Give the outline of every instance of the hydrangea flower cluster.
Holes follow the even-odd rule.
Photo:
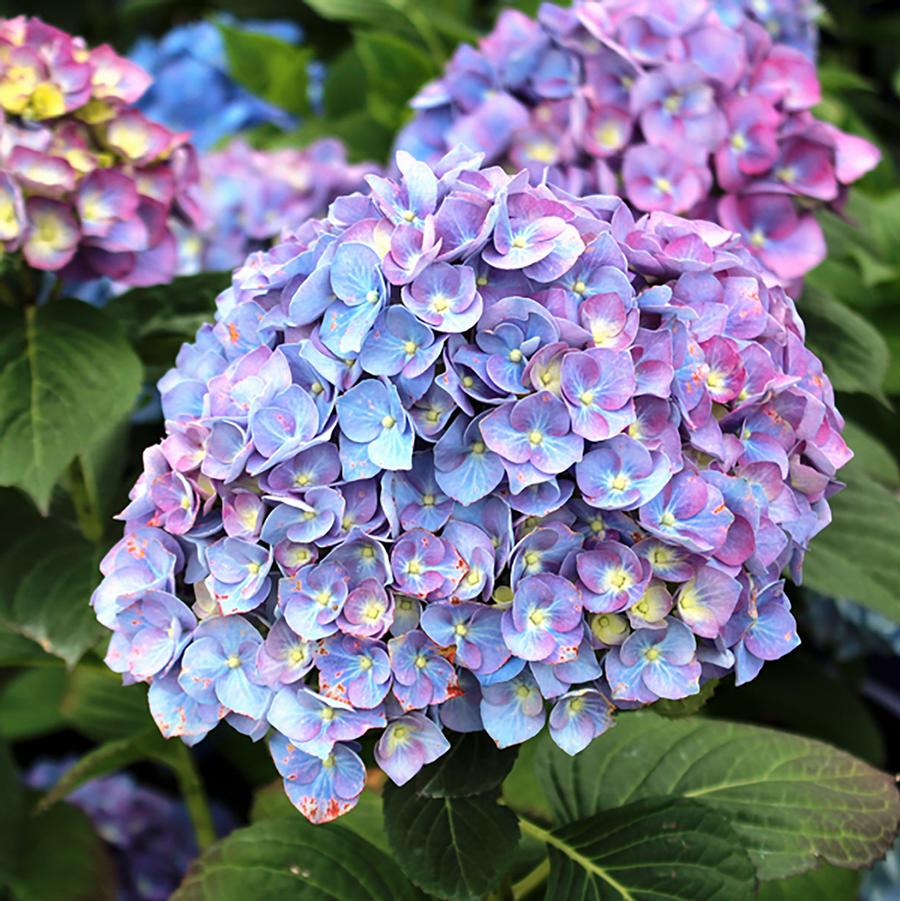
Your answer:
[[[191,141],[201,150],[207,150],[225,138],[247,129],[266,124],[287,129],[294,124],[292,117],[284,111],[250,93],[232,77],[223,37],[215,21],[199,21],[174,28],[158,40],[147,37],[139,39],[128,56],[151,74],[154,82],[141,99],[138,107],[147,115],[173,129],[191,131]],[[300,44],[303,34],[299,26],[289,21],[248,20],[241,23],[224,14],[217,19],[232,28],[270,36],[292,44]]]
[[[125,772],[96,778],[82,785],[67,796],[67,800],[83,811],[92,822],[99,836],[111,850],[116,869],[116,901],[167,901],[180,883],[197,851],[194,833],[184,804],[157,790],[141,784]],[[33,789],[48,790],[54,786],[75,761],[42,760],[32,766],[24,781]]]
[[[225,149],[201,154],[198,202],[203,212],[203,227],[192,230],[185,229],[179,234],[180,270],[183,274],[204,271],[226,271],[240,266],[250,253],[265,248],[286,229],[299,226],[310,217],[323,215],[333,200],[364,186],[363,175],[378,171],[374,163],[352,164],[348,162],[344,145],[336,139],[321,139],[303,149],[292,148],[269,151],[255,150],[239,139],[230,143]]]
[[[0,19],[0,251],[21,251],[29,267],[60,272],[63,277],[79,282],[105,275],[127,286],[167,282],[176,270],[177,254],[172,229],[174,219],[192,223],[199,215],[192,193],[197,177],[196,159],[185,134],[173,132],[143,115],[133,105],[152,81],[146,72],[105,45],[89,50],[83,42],[35,18]]]
[[[761,269],[737,236],[715,225],[656,212],[637,221],[622,200],[600,194],[578,200],[557,186],[530,186],[528,174],[481,167],[482,157],[459,147],[432,168],[400,152],[397,180],[369,175],[370,193],[339,198],[324,221],[311,221],[269,252],[252,255],[219,299],[215,324],[203,326],[159,384],[167,437],[144,452],[144,469],[122,514],[126,534],[106,555],[92,603],[99,621],[113,631],[106,661],[128,681],[149,681],[149,706],[162,733],[197,743],[222,720],[257,740],[265,736],[292,803],[313,822],[330,820],[354,806],[366,779],[357,741],[374,730],[376,763],[399,785],[449,748],[444,732],[486,731],[501,748],[524,742],[548,726],[554,742],[573,755],[610,726],[612,709],[695,695],[703,680],[733,671],[741,684],[799,644],[781,573],[787,567],[799,579],[805,548],[827,521],[836,471],[849,457],[829,380],[808,348],[792,300]]]
[[[826,242],[809,206],[839,203],[845,187],[873,167],[880,157],[876,147],[817,119],[810,113],[821,97],[814,63],[799,49],[773,41],[766,28],[749,18],[734,15],[741,5],[707,0],[578,0],[571,9],[543,3],[536,21],[513,9],[502,12],[494,31],[475,47],[460,46],[442,78],[425,86],[411,103],[417,114],[398,137],[397,146],[430,163],[460,143],[514,169],[527,168],[535,182],[545,177],[577,194],[598,190],[623,194],[636,210],[669,212],[715,221],[744,236],[753,254],[783,280],[800,278],[824,258]]]

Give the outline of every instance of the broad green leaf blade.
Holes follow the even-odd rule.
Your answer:
[[[890,357],[888,348],[878,329],[860,314],[837,300],[828,292],[809,286],[804,293],[802,315],[806,328],[808,346],[822,359],[825,370],[836,390],[866,393],[884,400],[883,388],[888,369]]]
[[[68,804],[61,804],[45,812],[27,814],[22,822],[23,836],[12,881],[16,897],[28,901],[112,901],[116,897],[114,871],[105,846],[95,832],[90,820],[82,811]]]
[[[222,22],[216,22],[223,38],[229,62],[229,73],[236,81],[258,97],[278,108],[296,115],[308,115],[310,111],[308,92],[308,69],[313,57],[313,51],[309,48],[301,48],[271,35],[234,28]]]
[[[497,884],[511,865],[520,834],[515,815],[507,808],[497,803],[496,793],[457,798],[428,798],[417,793],[415,780],[404,787],[386,784],[383,803],[386,830],[393,854],[406,873],[421,889],[438,898],[465,901],[482,897]]]
[[[866,473],[862,465],[852,462],[839,474],[848,486],[829,500],[832,514],[832,523],[812,541],[804,563],[804,584],[829,596],[849,599],[873,610],[896,622],[900,621],[900,501],[895,494]]]
[[[127,414],[140,390],[141,364],[113,319],[88,304],[70,300],[56,300],[39,307],[28,307],[24,311],[0,310],[0,484],[18,486],[30,494],[41,509],[46,511],[54,484],[74,456],[81,450],[92,446],[115,421]]]
[[[402,19],[395,6],[388,0],[303,0],[307,5],[324,18],[333,21],[360,23],[375,23],[385,26],[392,20]]]
[[[48,655],[34,642],[20,635],[0,622],[0,666],[10,667],[15,666],[27,666],[32,664],[44,662],[48,659]]]
[[[0,554],[0,623],[40,645],[43,649],[73,665],[105,632],[97,623],[88,601],[98,580],[97,557],[93,546],[72,529],[48,520],[9,545]]]
[[[411,901],[419,896],[393,861],[367,841],[340,825],[312,826],[296,813],[291,818],[265,819],[239,830],[214,845],[193,864],[171,901],[246,901],[250,899],[289,898],[298,901]]]
[[[766,882],[762,884],[758,895],[759,901],[849,901],[858,897],[858,890],[861,879],[858,871],[837,868],[832,866],[822,866],[815,870],[782,880]]]
[[[60,702],[66,687],[66,672],[62,665],[54,666],[43,666],[25,669],[13,675],[0,686],[0,736],[11,741],[34,738],[65,728],[66,722],[59,710]]]
[[[900,465],[890,450],[866,430],[855,423],[847,420],[843,434],[844,439],[854,453],[853,464],[863,469],[867,475],[889,488],[896,489],[900,488]]]
[[[61,805],[46,813],[36,814],[32,806],[38,795],[23,788],[5,743],[0,740],[0,897],[5,899],[10,888],[9,896],[17,901],[110,901],[114,896],[112,873],[104,847],[86,816],[71,805]]]
[[[99,663],[86,662],[76,668],[70,678],[67,690],[61,705],[61,711],[71,726],[83,734],[97,741],[106,741],[144,734],[154,726],[147,704],[147,688],[145,684],[122,685],[121,678]]]
[[[666,796],[699,800],[726,818],[740,837],[762,880],[780,878],[816,867],[821,859],[840,867],[857,868],[869,865],[883,855],[892,842],[900,819],[900,803],[894,779],[841,751],[814,740],[764,728],[710,719],[667,720],[648,712],[620,713],[616,727],[574,759],[547,745],[537,759],[538,772],[559,822],[572,822],[646,798]]]
[[[366,73],[369,112],[379,121],[395,130],[401,124],[407,113],[406,104],[413,96],[437,71],[429,56],[409,41],[387,32],[362,31],[355,35],[355,47]]]
[[[517,748],[500,750],[485,732],[457,734],[449,751],[424,770],[418,789],[421,794],[431,797],[460,797],[482,794],[499,786],[511,770],[517,755]]]
[[[58,781],[41,799],[38,805],[39,810],[47,809],[93,779],[115,772],[142,760],[153,760],[175,768],[178,763],[177,743],[168,743],[155,729],[144,734],[103,743],[82,756],[62,775]]]
[[[678,799],[659,798],[640,801],[575,822],[549,832],[531,824],[523,824],[523,831],[545,840],[549,849],[551,869],[545,898],[559,901],[590,898],[599,901],[650,901],[654,899],[680,901],[750,901],[755,896],[756,872],[739,838],[724,818],[702,803]]]

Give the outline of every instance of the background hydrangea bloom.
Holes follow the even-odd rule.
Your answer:
[[[825,258],[824,236],[808,208],[814,203],[840,205],[845,187],[876,165],[880,154],[874,146],[816,119],[811,111],[821,97],[814,63],[810,4],[705,0],[683,3],[650,0],[576,0],[571,10],[543,3],[536,22],[518,11],[503,11],[493,32],[473,46],[460,46],[440,80],[430,83],[410,102],[416,114],[399,136],[395,146],[433,163],[458,142],[486,154],[487,161],[527,170],[535,183],[544,177],[574,193],[621,191],[637,211],[666,211],[716,221],[742,234],[763,264],[783,280],[799,278]]]
[[[249,92],[232,77],[225,42],[215,21],[199,21],[176,27],[157,40],[142,37],[129,52],[129,57],[151,74],[155,82],[140,100],[139,107],[146,115],[174,129],[190,131],[193,143],[202,151],[208,150],[223,139],[250,128],[265,124],[286,128],[294,124],[291,116]],[[217,19],[232,28],[271,36],[292,44],[298,44],[304,36],[299,26],[289,21],[247,20],[239,23],[226,15]]]
[[[793,303],[737,236],[713,224],[656,212],[639,219],[615,196],[572,197],[562,189],[481,165],[481,156],[459,148],[433,167],[400,153],[398,180],[369,175],[370,192],[337,199],[325,220],[309,222],[271,250],[252,255],[219,299],[217,322],[203,327],[160,384],[168,437],[145,453],[145,468],[122,515],[126,535],[105,558],[93,605],[113,633],[109,661],[127,680],[150,681],[150,707],[164,734],[196,743],[222,720],[257,739],[266,735],[294,806],[316,823],[335,818],[355,804],[364,783],[356,739],[382,727],[375,757],[398,784],[447,750],[439,732],[485,730],[501,747],[526,741],[546,725],[561,748],[574,754],[610,726],[612,709],[696,694],[703,680],[734,670],[743,682],[799,643],[781,573],[800,579],[804,551],[827,522],[837,470],[850,458],[829,381],[807,347]],[[172,637],[158,622],[171,615]],[[162,668],[149,676],[147,657]]]
[[[168,282],[176,271],[177,253],[173,227],[177,221],[191,226],[200,220],[196,199],[197,161],[186,134],[169,130],[133,107],[151,83],[151,77],[137,64],[119,56],[106,44],[89,51],[84,42],[33,18],[0,19],[0,163],[0,247],[7,252],[20,251],[29,267],[54,271],[76,282],[106,276],[124,285],[147,285]]]

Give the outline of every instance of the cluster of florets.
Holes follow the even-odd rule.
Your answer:
[[[247,129],[262,125],[288,128],[294,124],[293,118],[284,111],[252,94],[233,78],[224,40],[217,24],[210,21],[201,21],[177,27],[158,40],[143,37],[130,52],[129,56],[151,74],[154,82],[137,105],[146,115],[174,129],[190,131],[192,142],[201,150],[209,149],[222,140]],[[270,36],[297,45],[302,37],[302,30],[293,22],[254,20],[238,22],[228,16],[219,16],[217,20],[231,28]]]
[[[323,215],[332,201],[364,186],[363,175],[378,171],[374,163],[349,164],[343,143],[334,139],[322,139],[303,149],[255,150],[240,140],[233,141],[224,150],[201,154],[198,201],[203,213],[204,226],[180,233],[181,272],[222,271],[239,267],[253,251],[267,248],[284,230],[297,227],[310,217]]]
[[[0,251],[20,251],[31,268],[56,271],[77,282],[105,275],[128,286],[167,282],[176,270],[177,254],[172,229],[174,219],[193,222],[198,214],[191,193],[197,177],[196,159],[185,134],[175,133],[149,119],[132,106],[151,83],[146,72],[105,45],[89,50],[83,42],[34,18],[19,17],[0,21]]]
[[[737,236],[715,225],[654,213],[638,221],[617,197],[579,198],[496,167],[481,169],[481,157],[459,148],[432,168],[400,152],[398,180],[369,175],[370,192],[337,199],[326,220],[311,222],[267,253],[253,255],[218,300],[216,324],[204,326],[159,384],[167,436],[145,452],[144,469],[123,512],[125,535],[102,561],[103,580],[91,600],[100,621],[113,631],[106,662],[128,680],[147,681],[152,714],[163,733],[196,743],[222,720],[257,739],[269,733],[271,752],[293,803],[312,821],[330,820],[354,805],[366,779],[356,740],[376,729],[375,761],[400,785],[450,747],[443,731],[486,731],[500,747],[522,743],[545,727],[558,745],[573,755],[610,726],[612,709],[695,695],[703,680],[733,671],[742,683],[799,643],[780,575],[787,566],[798,579],[805,547],[828,520],[835,471],[849,458],[830,384],[805,343],[793,303],[762,271]]]
[[[141,784],[128,774],[117,773],[92,780],[80,786],[67,796],[67,800],[83,811],[91,821],[98,835],[110,848],[115,865],[117,901],[167,901],[178,886],[197,850],[193,829],[184,804],[157,790]],[[72,765],[74,760],[53,761],[47,760],[36,763],[24,777],[30,788],[45,790],[52,788]]]
[[[766,28],[751,19],[734,15],[734,5],[707,0],[579,0],[572,9],[542,4],[537,22],[517,11],[502,12],[495,30],[475,48],[461,45],[440,80],[427,84],[412,102],[418,114],[399,136],[397,146],[426,161],[434,161],[457,143],[485,152],[487,160],[527,169],[535,181],[545,177],[577,194],[594,191],[622,193],[638,211],[663,211],[716,221],[744,236],[752,252],[781,279],[799,278],[825,257],[824,237],[808,206],[839,201],[844,188],[878,163],[877,148],[817,119],[810,113],[821,97],[814,63],[798,49],[772,40]]]

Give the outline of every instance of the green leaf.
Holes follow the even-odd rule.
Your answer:
[[[106,312],[115,319],[135,346],[145,364],[156,372],[170,367],[182,342],[193,340],[196,330],[214,317],[216,297],[231,284],[230,272],[206,272],[197,275],[178,277],[167,285],[133,289],[113,299],[106,308]]]
[[[669,720],[648,712],[620,713],[616,727],[574,758],[546,745],[536,764],[558,819],[566,824],[643,799],[664,796],[693,799],[711,807],[736,830],[761,879],[777,879],[817,867],[821,859],[838,866],[854,868],[865,867],[883,855],[894,839],[900,815],[900,801],[893,778],[844,753],[815,740],[748,725],[705,719]]]
[[[333,21],[360,23],[377,24],[384,26],[393,19],[402,18],[392,3],[387,0],[303,0],[307,5],[323,18]]]
[[[309,48],[301,48],[271,35],[236,29],[222,22],[216,22],[224,41],[229,63],[230,75],[253,94],[278,108],[299,116],[309,115],[310,109],[308,93],[308,67],[313,58],[313,51]]]
[[[547,899],[591,898],[600,901],[634,901],[665,898],[674,901],[751,901],[755,894],[755,871],[739,837],[724,818],[702,803],[680,799],[650,798],[573,822],[551,832],[523,822],[523,831],[544,839],[549,847],[551,869],[546,894]]]
[[[542,732],[533,739],[521,745],[514,765],[509,775],[504,781],[502,788],[502,796],[505,802],[516,811],[541,820],[547,821],[551,819],[551,808],[545,795],[543,785],[536,772],[535,759],[540,752],[541,744],[550,741],[548,733]]]
[[[115,897],[115,882],[113,870],[105,846],[95,832],[91,822],[83,812],[68,804],[60,804],[50,810],[35,815],[26,814],[20,826],[23,834],[11,882],[16,896],[24,901],[112,901]]]
[[[484,731],[457,735],[454,739],[450,750],[424,770],[417,790],[430,798],[461,797],[481,794],[497,787],[502,783],[512,768],[517,756],[517,748],[500,750]]]
[[[302,146],[324,137],[336,137],[342,140],[347,147],[349,161],[358,162],[384,161],[387,157],[393,140],[393,130],[378,121],[366,110],[359,110],[337,119],[309,119],[297,129],[272,144],[273,147]]]
[[[67,678],[63,666],[43,666],[18,672],[0,687],[0,736],[10,741],[37,737],[65,728],[66,722],[59,709],[61,699],[65,691]]]
[[[367,75],[369,110],[376,119],[389,127],[396,128],[407,115],[406,104],[424,83],[437,73],[429,56],[409,41],[387,32],[362,31],[355,34],[355,47]]]
[[[323,101],[327,120],[339,119],[365,108],[365,93],[366,71],[355,48],[349,47],[333,60],[329,62],[323,86]]]
[[[383,799],[385,824],[392,852],[406,873],[421,889],[438,898],[465,901],[482,897],[498,883],[510,866],[520,835],[516,817],[509,809],[498,804],[496,793],[457,798],[431,798],[420,795],[416,789],[417,780],[402,787],[386,784]]]
[[[873,83],[856,72],[838,63],[831,63],[818,66],[818,74],[822,90],[826,93],[831,93],[850,90],[876,91]]]
[[[142,684],[123,686],[120,677],[98,664],[82,664],[73,671],[61,708],[63,714],[73,727],[87,736],[98,741],[104,741],[143,734],[153,725],[147,705],[147,687]]]
[[[814,870],[786,879],[762,883],[758,895],[759,901],[849,901],[858,897],[860,875],[858,871],[837,868],[832,866],[822,866]]]
[[[802,314],[807,330],[807,344],[820,358],[836,390],[852,392],[859,391],[884,399],[883,386],[889,363],[889,351],[880,333],[870,322],[825,291],[808,286],[802,301]]]
[[[832,516],[832,523],[812,541],[804,563],[804,584],[828,596],[849,599],[873,610],[896,622],[900,622],[900,501],[897,496],[869,475],[863,466],[853,461],[839,473],[848,486],[829,500]]]
[[[0,666],[26,666],[36,663],[46,662],[50,657],[34,642],[15,632],[0,622]]]
[[[70,300],[56,300],[39,307],[29,307],[22,311],[0,309],[0,485],[16,485],[28,492],[45,513],[55,483],[73,457],[81,450],[91,447],[112,423],[129,412],[141,385],[141,365],[116,323],[104,313],[87,304]]]
[[[71,805],[60,805],[49,812],[35,815],[32,806],[39,796],[23,788],[5,743],[0,742],[0,881],[0,897],[6,898],[5,888],[10,888],[15,901],[110,901],[114,896],[112,873],[104,848],[87,817]]]
[[[91,544],[72,529],[48,520],[7,546],[0,555],[0,623],[38,644],[43,650],[73,664],[96,642],[104,631],[97,623],[89,604],[90,596],[99,579],[97,554]]]
[[[364,839],[340,825],[312,826],[295,812],[291,818],[262,820],[235,832],[213,846],[195,861],[180,887],[172,897],[172,901],[244,901],[248,899],[289,898],[298,901],[339,901],[412,901],[418,895],[393,861]]]
[[[150,760],[166,764],[174,769],[178,766],[179,756],[176,743],[168,744],[155,728],[144,734],[103,743],[82,756],[62,775],[58,781],[42,798],[38,805],[38,810],[45,810],[66,797],[78,788],[94,779],[125,768],[139,761]]]
[[[854,422],[848,420],[842,435],[854,454],[854,464],[860,467],[869,476],[889,488],[900,489],[900,466],[891,451],[869,433]]]

